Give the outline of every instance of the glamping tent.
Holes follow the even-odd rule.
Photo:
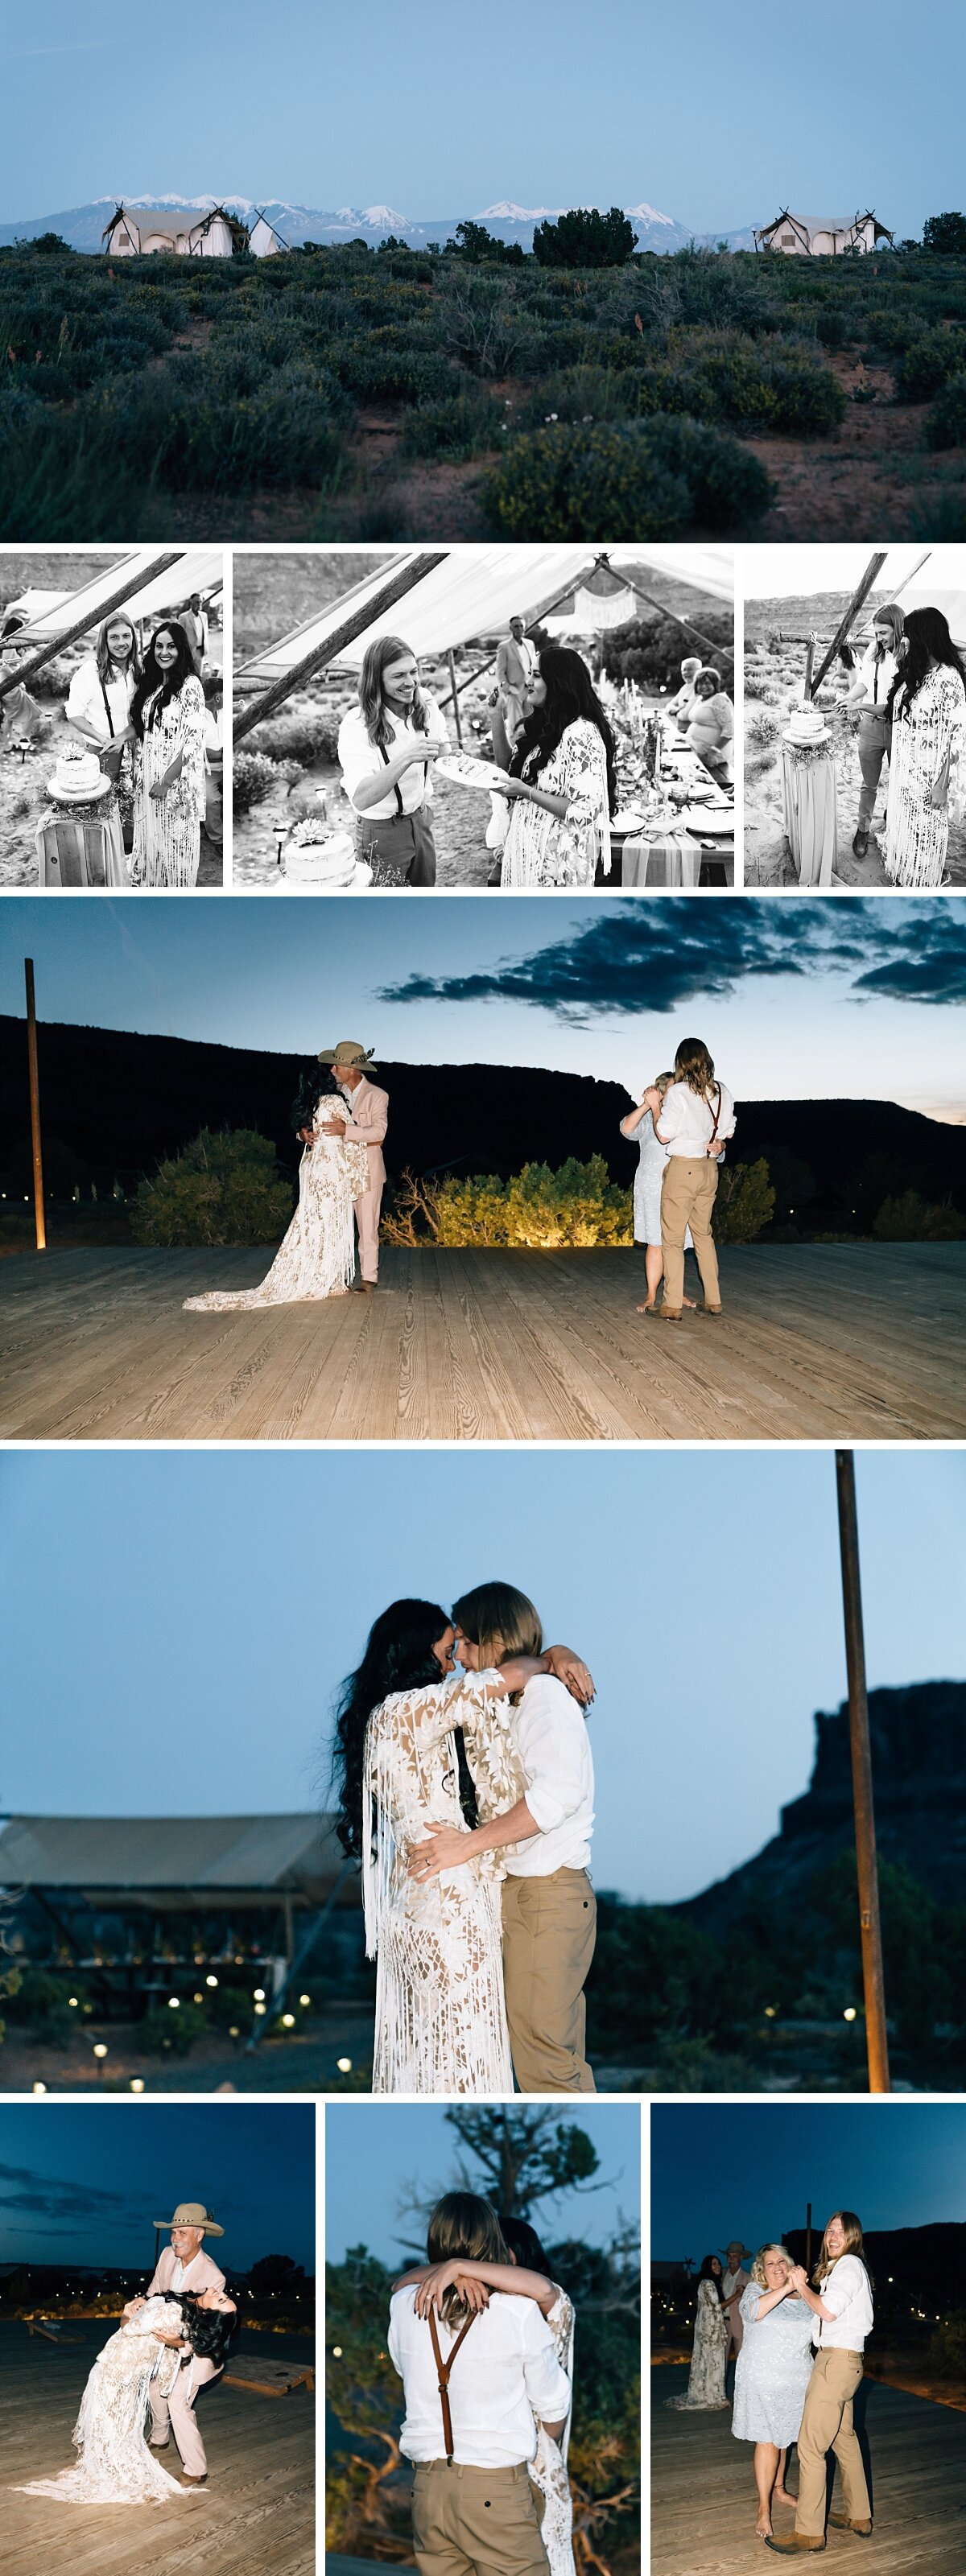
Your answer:
[[[239,228],[237,220],[220,206],[187,209],[126,207],[119,204],[102,236],[105,252],[112,256],[133,256],[155,253],[208,257],[232,257]]]
[[[271,224],[263,211],[258,209],[256,221],[250,232],[248,248],[253,255],[260,258],[287,251],[290,246]]]
[[[754,231],[755,250],[772,250],[787,256],[839,256],[851,253],[865,254],[875,250],[883,242],[892,247],[894,235],[870,210],[852,217],[808,217],[785,211],[770,224]]]

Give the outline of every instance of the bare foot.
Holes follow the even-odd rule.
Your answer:
[[[760,2515],[755,2527],[755,2536],[762,2540],[772,2537],[772,2526],[769,2518],[762,2519]]]
[[[776,2486],[772,2494],[772,2502],[794,2508],[797,2506],[797,2497],[788,2492],[785,2488]]]
[[[656,1300],[650,1300],[637,1306],[636,1311],[642,1315],[655,1310]]]
[[[682,1300],[682,1307],[696,1311],[697,1301],[688,1298],[683,1295]]]

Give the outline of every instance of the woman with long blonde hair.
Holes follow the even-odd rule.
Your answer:
[[[764,2540],[772,2535],[771,2505],[796,2505],[785,2484],[788,2449],[797,2440],[811,2371],[811,2318],[808,2308],[792,2287],[793,2258],[785,2246],[771,2241],[760,2248],[739,2305],[744,2334],[736,2365],[732,2432],[737,2439],[754,2443],[754,2472],[757,2500],[756,2538]]]
[[[429,887],[436,881],[436,852],[432,826],[431,764],[449,747],[448,729],[438,703],[420,683],[415,655],[398,635],[381,635],[367,646],[359,675],[357,706],[345,715],[340,726],[337,753],[344,791],[360,819],[359,854],[373,869],[373,887]]]

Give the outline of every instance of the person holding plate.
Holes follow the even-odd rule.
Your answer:
[[[498,710],[494,710],[492,736],[497,764],[508,774],[500,778],[498,792],[512,807],[502,854],[501,883],[504,887],[594,886],[599,857],[609,866],[611,817],[617,809],[615,738],[581,655],[571,648],[548,644],[539,654],[538,668],[527,687],[525,719],[511,744]]]
[[[359,674],[357,707],[349,711],[340,724],[337,753],[345,793],[360,819],[359,856],[372,866],[372,887],[432,887],[436,880],[436,852],[431,815],[433,762],[450,747],[448,730],[438,702],[420,685],[415,656],[399,637],[382,635],[367,647]]]

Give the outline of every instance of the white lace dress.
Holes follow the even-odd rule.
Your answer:
[[[542,2424],[537,2423],[538,2441],[536,2454],[529,2464],[529,2475],[545,2499],[541,2530],[552,2576],[575,2576],[572,2534],[573,2509],[567,2466],[572,2403],[559,2442],[552,2439]],[[556,2302],[547,2319],[554,2341],[557,2359],[572,2386],[573,2362],[574,2311],[570,2299],[555,2283]]]
[[[960,821],[966,808],[966,695],[958,671],[940,665],[929,673],[913,699],[908,719],[903,717],[904,688],[895,696],[885,836],[885,866],[890,879],[903,886],[934,887],[941,885],[946,858],[950,813]],[[935,807],[928,800],[932,789],[943,775],[948,781],[945,802]]]
[[[524,798],[512,799],[509,828],[503,852],[501,882],[502,886],[594,886],[597,856],[609,848],[609,815],[605,745],[594,723],[581,717],[566,727],[550,760],[537,776],[532,752],[524,763],[521,777],[548,795],[568,797],[568,812],[562,820]]]
[[[295,1214],[266,1278],[253,1291],[211,1292],[184,1301],[185,1311],[212,1312],[255,1309],[296,1302],[324,1300],[347,1292],[354,1273],[355,1253],[353,1202],[369,1188],[368,1148],[362,1142],[321,1134],[304,1150],[299,1171],[299,1196]],[[313,1125],[334,1114],[345,1115],[342,1103],[327,1095],[317,1103]]]
[[[364,1756],[363,1833],[363,1891],[367,1956],[378,1959],[372,2094],[513,2094],[513,2073],[504,2003],[500,1885],[504,1870],[501,1855],[492,1852],[421,1884],[407,1875],[408,1848],[424,1839],[429,1821],[467,1830],[460,1805],[454,1727],[463,1729],[468,1765],[481,1790],[481,1813],[503,1813],[516,1802],[524,1786],[511,1741],[509,1700],[496,1694],[496,1673],[476,1672],[386,1698],[369,1719]]]
[[[179,2376],[181,2353],[153,2339],[156,2331],[182,2333],[182,2308],[156,2294],[113,2334],[93,2364],[72,2436],[79,2460],[54,2479],[39,2479],[15,2490],[69,2504],[137,2504],[147,2501],[169,2501],[186,2493],[149,2448],[144,2437],[152,2382],[162,2396],[169,2396]]]
[[[714,2283],[706,2278],[699,2283],[693,2349],[687,2393],[664,2401],[674,2411],[704,2411],[724,2408],[728,2403],[725,2392],[725,2369],[729,2338],[728,2311],[721,2304]]]
[[[151,711],[158,704],[158,692],[146,703],[144,737],[135,747],[134,780],[134,837],[131,871],[132,885],[184,889],[196,885],[200,852],[200,830],[205,811],[205,701],[200,680],[192,674],[150,724]],[[181,774],[162,799],[152,798],[148,791],[162,776],[178,752],[182,752]]]

